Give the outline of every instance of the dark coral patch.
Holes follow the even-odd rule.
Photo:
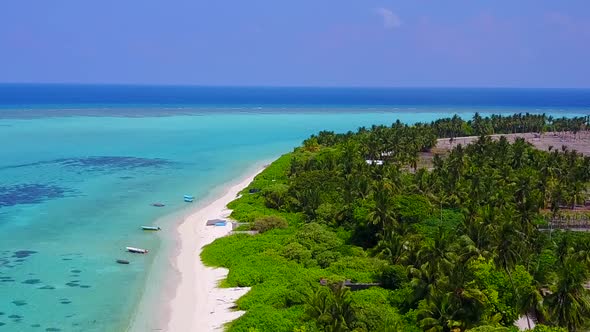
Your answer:
[[[59,159],[54,161],[64,166],[80,168],[84,168],[91,171],[110,170],[128,170],[146,167],[159,167],[171,164],[171,162],[167,160],[158,158],[143,158],[119,156],[99,156],[95,157],[77,158]]]
[[[68,300],[63,300],[59,302],[62,304],[69,304],[73,302],[69,300]]]
[[[2,167],[0,169],[6,169],[26,167],[33,167],[49,165],[55,165],[63,167],[81,169],[84,171],[89,171],[130,170],[138,168],[153,167],[160,167],[172,164],[172,162],[161,158],[143,158],[124,156],[96,156],[94,157],[68,158],[57,159],[48,161],[42,161],[25,164],[14,165]]]
[[[80,288],[91,288],[91,286],[89,285],[80,285]]]
[[[77,283],[73,282],[70,282],[66,283],[67,286],[72,287],[77,287],[80,285]]]
[[[50,199],[66,197],[67,194],[73,193],[72,190],[54,185],[50,185],[37,183],[27,183],[25,184],[20,184],[8,186],[0,186],[0,207],[7,206],[12,206],[20,204],[37,204]]]
[[[2,326],[7,325],[5,323],[1,322],[0,321],[0,326]]]
[[[61,329],[57,328],[46,328],[45,331],[56,332],[61,331]]]
[[[39,324],[33,324],[29,326],[32,326],[30,327],[37,328],[42,326]]]
[[[55,287],[48,285],[40,287],[37,289],[48,290],[54,290],[55,288]]]
[[[39,279],[28,279],[22,282],[24,284],[37,284],[41,283],[41,280]]]
[[[69,271],[72,273],[80,273],[83,271],[76,269],[74,270]]]
[[[20,250],[14,252],[12,257],[21,258],[26,258],[36,253],[37,253],[37,251],[29,250]],[[2,206],[2,198],[0,195],[0,206]],[[2,190],[0,186],[0,193],[1,191]]]
[[[13,304],[17,306],[23,306],[27,304],[27,302],[23,300],[16,300],[12,301]]]
[[[19,319],[23,318],[23,317],[19,315],[14,314],[9,316],[8,317],[8,318],[15,319]]]
[[[63,261],[70,261],[73,259],[69,258],[62,258]]]

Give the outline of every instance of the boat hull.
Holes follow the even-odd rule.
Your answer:
[[[133,247],[126,247],[126,250],[132,253],[147,254],[149,251],[146,249],[137,248]]]

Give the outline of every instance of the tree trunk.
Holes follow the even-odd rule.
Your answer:
[[[527,312],[525,315],[527,322],[528,328],[529,330],[533,329],[531,327],[529,316]]]

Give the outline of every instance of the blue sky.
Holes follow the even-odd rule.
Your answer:
[[[293,1],[259,0],[238,1],[158,0],[20,0],[1,2],[0,7],[0,82],[47,82],[283,86],[430,86],[590,87],[590,0],[414,0],[392,1],[350,0],[303,0]]]

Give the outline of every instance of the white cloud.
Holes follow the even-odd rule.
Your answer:
[[[401,26],[402,22],[398,15],[389,9],[381,7],[375,9],[375,13],[381,17],[383,21],[383,24],[384,28],[389,29],[393,29],[398,27]]]

